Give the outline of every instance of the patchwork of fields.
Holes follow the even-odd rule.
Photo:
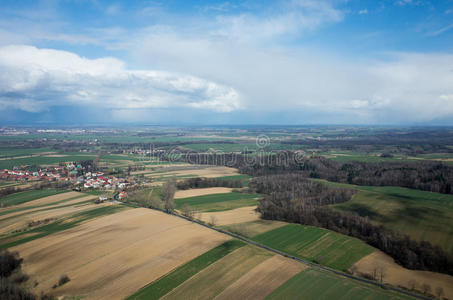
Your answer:
[[[368,216],[373,223],[378,224],[408,235],[415,240],[425,240],[440,246],[448,252],[453,251],[453,204],[453,195],[426,192],[417,190],[395,187],[366,187],[345,185],[341,186],[358,189],[358,191],[350,201],[340,204],[334,205],[333,208],[343,211],[357,213],[362,216]]]
[[[353,264],[363,257],[375,251],[374,248],[357,239],[353,238],[327,230],[315,227],[305,226],[294,224],[290,224],[280,227],[253,237],[253,240],[278,250],[328,266],[337,269],[345,271]]]
[[[180,210],[183,206],[185,204],[189,205],[198,211],[207,212],[221,211],[233,209],[248,206],[257,206],[257,199],[261,196],[258,194],[253,194],[239,193],[233,192],[231,193],[224,193],[191,197],[185,198],[175,199],[175,208]]]
[[[321,299],[412,299],[393,292],[386,291],[373,286],[356,282],[349,279],[336,276],[310,268],[305,265],[255,247],[234,240],[226,243],[205,253],[142,289],[128,298],[128,300],[137,299]]]
[[[412,280],[415,284],[414,289],[423,294],[423,285],[428,284],[434,291],[441,287],[447,299],[453,299],[453,276],[432,272],[406,269],[395,263],[391,257],[380,251],[376,251],[371,254],[363,258],[353,265],[351,270],[355,270],[361,273],[372,274],[377,267],[384,271],[383,282],[396,286],[404,287],[409,290],[413,288],[411,285]]]
[[[122,299],[148,283],[164,275],[176,267],[227,240],[226,236],[197,225],[163,213],[146,209],[130,209],[107,216],[89,221],[68,229],[12,248],[19,251],[24,260],[24,271],[40,284],[34,290],[49,292],[56,296],[62,295],[71,296],[86,296],[86,299]],[[67,274],[71,281],[63,286],[53,289],[51,288],[62,274]]]
[[[42,190],[34,190],[15,193],[5,196],[0,199],[0,204],[1,202],[4,206],[17,205],[24,203],[44,197],[57,194],[59,193],[68,192],[64,190],[48,189],[44,189]],[[41,199],[40,203],[44,202]]]
[[[0,169],[10,169],[15,166],[26,165],[56,165],[61,162],[72,161],[80,161],[92,159],[96,158],[96,154],[88,154],[78,153],[76,154],[70,154],[55,155],[53,154],[37,155],[26,157],[21,157],[4,159],[0,159]]]
[[[326,273],[322,271],[311,269],[306,269],[289,280],[283,285],[278,288],[265,299],[305,299],[309,300],[314,299],[355,299],[359,300],[366,299],[412,299],[403,295],[390,292],[371,286],[350,281],[346,279]]]
[[[422,154],[415,156],[411,156],[399,154],[392,155],[391,157],[382,157],[380,152],[371,153],[367,152],[341,151],[331,151],[329,152],[320,152],[316,154],[322,156],[323,156],[332,160],[343,163],[344,162],[355,161],[376,163],[377,162],[411,162],[423,160],[438,161],[448,164],[453,164],[453,155],[450,153],[442,153]]]
[[[179,190],[175,192],[174,198],[177,199],[200,196],[218,194],[223,194],[232,192],[232,188],[220,187],[213,187],[211,188],[202,188],[183,190]]]
[[[134,208],[121,204],[93,204],[97,193],[90,194],[51,189],[12,194],[0,200],[10,206],[0,209],[0,247],[18,251],[24,259],[23,271],[39,284],[32,289],[35,293],[46,292],[56,296],[81,297],[88,299],[190,299],[294,299],[336,298],[351,299],[405,299],[401,295],[310,268],[303,264],[230,238],[226,235],[164,213],[143,208]],[[250,238],[275,249],[346,272],[352,266],[364,273],[370,273],[369,263],[376,255],[376,249],[359,240],[319,228],[275,221],[261,220],[255,210],[260,195],[234,192],[228,188],[209,188],[178,191],[175,196],[175,208],[180,209],[186,204],[200,212],[199,217],[206,223],[216,220],[215,225]],[[201,168],[174,170],[175,166],[166,171],[158,171],[148,175],[164,177],[177,172],[185,172],[188,177],[190,173],[205,172],[228,179],[236,177],[249,180],[241,175],[224,175],[235,171],[221,169]],[[400,190],[385,189],[387,195],[382,199],[403,198],[411,205],[412,197],[420,200],[420,194]],[[358,195],[367,193],[374,194],[382,191],[377,188],[362,187],[352,200],[335,208],[345,210],[349,204],[362,199]],[[444,207],[450,204],[448,196],[431,195],[422,199]],[[143,189],[142,193],[161,198],[161,187]],[[68,275],[71,281],[62,286],[53,288],[62,274]],[[395,278],[389,275],[387,283],[398,284]],[[394,209],[391,205],[383,205],[373,209]],[[420,281],[428,278],[425,272],[418,277]],[[379,256],[374,262],[382,263],[385,259]],[[450,277],[444,277],[445,284],[450,284]],[[37,227],[28,225],[37,222]],[[409,270],[401,268],[403,273]]]
[[[245,206],[247,207],[242,207],[230,210],[223,211],[217,212],[208,212],[200,214],[200,220],[204,221],[205,223],[209,223],[215,220],[215,224],[220,226],[259,220],[260,214],[255,211],[256,207],[254,206]]]

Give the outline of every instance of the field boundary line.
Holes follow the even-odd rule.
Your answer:
[[[359,277],[334,269],[318,264],[302,258],[296,257],[287,253],[273,248],[249,239],[244,237],[207,224],[198,220],[194,219],[172,212],[168,213],[164,211],[157,209],[147,207],[143,207],[145,208],[158,211],[172,215],[197,224],[218,232],[240,240],[247,243],[261,248],[275,253],[282,256],[289,258],[302,263],[315,269],[322,270],[340,276],[354,280],[359,282],[368,284],[376,286],[385,290],[389,290],[406,295],[412,297],[420,299],[429,300],[434,299],[423,295],[414,293],[389,285],[384,284],[374,281]]]
[[[240,240],[247,243],[264,249],[305,264],[311,267],[341,276],[347,278],[363,283],[370,284],[381,288],[385,290],[389,290],[409,296],[421,299],[428,300],[433,298],[428,297],[398,288],[393,286],[387,285],[370,280],[345,273],[341,271],[337,270],[294,256],[282,251],[273,248],[249,239],[244,237],[212,226],[199,221],[173,212],[169,214],[186,220],[227,235]]]

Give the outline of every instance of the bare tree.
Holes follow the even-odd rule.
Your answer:
[[[193,219],[195,214],[195,210],[191,206],[186,203],[182,206],[181,210],[183,215],[191,219]]]
[[[212,226],[215,226],[217,223],[217,217],[215,215],[211,215],[210,218],[210,223],[208,223]]]
[[[442,298],[442,297],[444,294],[443,288],[441,287],[437,287],[435,291],[436,291],[436,294],[438,298]]]
[[[378,278],[380,283],[384,283],[383,282],[385,275],[385,268],[382,266],[378,266]]]
[[[429,284],[425,283],[424,283],[422,287],[423,293],[426,294],[430,293],[431,291],[431,286]]]
[[[176,179],[177,178],[173,177],[172,178],[167,181],[167,182],[163,184],[162,189],[162,199],[164,200],[165,204],[165,209],[168,213],[169,212],[173,211],[174,207],[174,195],[176,191]]]
[[[377,282],[378,276],[378,267],[376,264],[373,268],[372,272],[372,276],[373,280],[376,280]]]

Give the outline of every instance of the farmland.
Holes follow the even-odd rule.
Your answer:
[[[357,213],[362,216],[367,216],[372,222],[406,234],[417,240],[425,240],[442,247],[449,252],[453,251],[453,220],[451,217],[453,214],[453,196],[443,194],[420,191],[397,187],[364,187],[345,185],[340,186],[357,189],[358,191],[351,200],[345,203],[335,205],[334,208],[343,211]]]
[[[70,220],[60,220],[55,222],[22,232],[14,233],[0,240],[0,249],[9,248],[29,242],[35,240],[48,236],[58,232],[64,231],[71,228],[76,226],[85,221],[102,216],[106,215],[113,214],[125,208],[121,206],[109,206],[105,207],[100,207],[89,210],[83,212],[72,214]]]
[[[211,250],[182,266],[132,295],[127,299],[179,299],[183,298],[188,299],[238,299],[242,298],[251,299],[314,299],[318,297],[349,299],[360,299],[364,297],[372,299],[412,299],[369,285],[360,283],[310,268],[304,265],[253,247],[232,241]]]
[[[49,148],[28,148],[30,149],[22,148],[0,148],[0,159],[7,158],[11,158],[19,156],[36,155],[36,154],[47,153],[54,151],[53,149]]]
[[[100,205],[95,205],[94,202],[95,197],[83,194],[72,197],[69,195],[63,199],[63,200],[51,203],[33,206],[28,206],[18,207],[11,210],[2,211],[0,218],[0,234],[4,234],[13,231],[19,231],[26,227],[27,224],[42,220],[54,220],[70,214],[100,207]],[[61,194],[66,196],[66,195],[71,193]]]
[[[351,267],[350,270],[362,274],[372,274],[377,267],[384,271],[383,282],[395,286],[403,287],[409,290],[413,288],[423,294],[423,285],[428,285],[434,289],[442,288],[446,298],[451,299],[453,296],[453,276],[426,271],[412,270],[406,269],[395,263],[393,259],[389,256],[380,251],[376,251],[371,254],[362,258]],[[411,286],[411,282],[415,282],[414,286]]]
[[[346,271],[349,267],[363,257],[375,251],[375,249],[359,240],[323,229],[314,227],[290,224],[285,226],[277,228],[253,237],[253,240],[276,249],[280,250],[293,255],[311,260],[333,268]]]
[[[209,223],[215,220],[215,225],[219,225],[219,226],[238,223],[248,222],[257,220],[260,218],[260,214],[255,211],[256,207],[254,206],[247,206],[245,207],[235,208],[235,209],[216,212],[206,212],[200,214],[200,219],[206,223]]]
[[[231,240],[206,252],[194,259],[147,286],[128,298],[128,300],[137,299],[159,299],[182,283],[208,266],[217,261],[231,252],[245,245],[244,243],[236,240]]]
[[[179,166],[159,169],[154,172],[147,174],[147,176],[156,176],[157,173],[159,177],[160,176],[187,176],[200,177],[211,178],[235,176],[238,175],[237,169],[227,167],[223,167],[200,165],[196,165],[188,166],[182,165],[184,166],[178,167]]]
[[[171,270],[222,243],[228,239],[224,236],[204,228],[165,214],[145,209],[128,209],[109,216],[100,217],[73,227],[69,227],[63,232],[56,232],[52,234],[12,248],[19,251],[26,262],[25,270],[33,279],[38,281],[37,291],[50,291],[56,295],[87,296],[93,299],[121,299],[131,294],[143,286],[164,275]],[[69,283],[53,291],[51,288],[61,274],[66,274],[72,279]]]
[[[295,149],[303,153],[305,160],[320,155],[335,161],[391,162],[450,159],[448,153],[407,154],[409,149],[387,156],[380,156],[385,151],[398,151],[392,145],[337,148],[323,145],[323,139],[333,143],[343,143],[333,130],[324,128],[298,133],[278,130],[267,132],[272,144],[262,148],[255,142],[256,134],[251,131],[198,133],[174,131],[155,136],[138,133],[61,135],[57,134],[39,134],[20,137],[3,137],[5,144],[34,146],[18,151],[0,147],[0,163],[29,164],[15,169],[39,170],[41,165],[55,165],[69,161],[91,160],[85,163],[91,168],[69,177],[67,185],[56,184],[53,178],[41,186],[64,187],[65,189],[48,188],[14,193],[1,198],[0,219],[0,248],[18,252],[24,260],[22,270],[31,277],[24,286],[36,294],[43,292],[56,297],[80,299],[242,299],[315,299],[319,298],[352,299],[406,299],[403,295],[323,271],[314,265],[307,265],[214,230],[219,229],[239,235],[290,255],[357,276],[371,278],[377,266],[385,269],[384,284],[409,288],[408,279],[413,278],[419,283],[415,291],[422,292],[423,283],[433,288],[442,287],[446,297],[451,297],[452,277],[444,274],[408,269],[396,264],[389,256],[360,240],[322,228],[286,223],[282,217],[272,220],[261,219],[256,209],[260,199],[272,197],[271,191],[259,191],[255,184],[259,176],[270,174],[276,170],[258,164],[249,169],[239,164],[230,166],[193,164],[183,159],[184,151],[198,152],[203,156],[214,150],[233,151],[238,155],[248,154],[250,158],[277,154],[273,150]],[[453,196],[395,187],[370,187],[328,182],[318,179],[309,179],[357,191],[351,200],[340,204],[325,204],[328,209],[367,216],[373,223],[406,233],[418,240],[426,239],[451,251],[453,236],[451,219]],[[87,180],[89,172],[101,172],[101,177],[125,177],[133,184],[112,189],[83,187],[83,183],[72,184],[79,178]],[[11,178],[0,181],[0,188],[11,186],[35,188],[26,178]],[[166,182],[174,187],[169,201],[174,201],[172,214],[184,214],[188,219],[165,213],[169,188],[162,185]],[[184,185],[184,179],[198,176],[203,184]],[[60,286],[56,285],[62,275],[67,275],[71,280]],[[297,200],[288,187],[284,192],[290,201]],[[236,182],[220,183],[209,178],[228,181],[241,180],[242,186]],[[108,196],[109,200],[99,203],[99,196]],[[126,193],[125,199],[118,197],[120,190]],[[249,153],[238,153],[248,146]],[[290,173],[294,171],[281,169],[277,172]]]
[[[64,190],[48,189],[44,189],[42,190],[33,190],[15,193],[5,196],[0,199],[0,203],[4,205],[5,206],[22,204],[27,202],[48,196],[53,195],[60,193],[66,192],[68,192]]]
[[[0,222],[20,224],[53,216],[51,223],[10,234],[0,238],[0,247],[18,251],[24,259],[23,269],[38,285],[32,290],[36,293],[45,292],[56,296],[79,297],[90,299],[119,299],[127,297],[131,299],[178,299],[183,295],[187,297],[229,299],[241,297],[263,299],[307,267],[302,264],[235,240],[200,226],[163,213],[141,208],[132,208],[122,205],[93,204],[93,195],[74,192],[55,194],[56,190],[49,190],[46,194],[36,195],[34,201],[30,195],[29,201],[3,209],[4,214]],[[52,288],[62,274],[66,274],[71,280],[63,286]],[[256,220],[248,223],[256,223],[269,229],[274,227],[265,225],[266,221]],[[220,213],[232,213],[236,210],[228,210]],[[237,218],[235,213],[228,217]],[[242,207],[250,210],[255,207]],[[212,194],[213,197],[224,194]]]
[[[289,223],[283,222],[270,220],[258,219],[258,220],[241,223],[231,224],[220,227],[234,233],[250,238],[277,228],[287,225]]]
[[[177,199],[193,197],[208,195],[221,194],[229,193],[232,192],[232,188],[218,187],[215,187],[211,188],[200,188],[196,189],[180,190],[175,192],[174,198]]]
[[[49,155],[25,157],[18,158],[2,159],[0,161],[0,169],[9,169],[15,166],[26,165],[55,165],[61,162],[72,161],[80,161],[92,159],[96,158],[96,155],[85,154],[69,155],[61,154],[63,155]]]
[[[410,299],[410,298],[397,294],[379,289],[380,288],[360,284],[349,280],[331,275],[324,272],[312,269],[306,269],[301,272],[289,280],[270,294],[266,299],[314,299],[355,299],[359,300],[364,299]]]
[[[270,253],[250,246],[246,246],[238,249],[204,269],[181,284],[163,297],[163,299],[177,299],[188,298],[211,299],[218,295],[224,290],[252,269],[272,256]]]
[[[233,192],[231,193],[227,193],[208,195],[199,196],[177,199],[175,201],[175,205],[176,209],[180,209],[185,204],[189,205],[198,211],[207,212],[228,210],[246,206],[256,206],[257,200],[261,195],[255,194],[249,194],[237,193]]]

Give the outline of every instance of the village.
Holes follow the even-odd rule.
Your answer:
[[[76,190],[87,189],[120,190],[126,189],[129,186],[137,184],[135,180],[136,179],[111,176],[99,171],[88,171],[87,168],[74,162],[67,162],[62,165],[43,168],[36,170],[29,170],[27,166],[15,167],[11,170],[7,169],[0,170],[0,179],[5,180],[14,181],[35,182],[39,181],[54,182],[64,182],[72,184]]]

